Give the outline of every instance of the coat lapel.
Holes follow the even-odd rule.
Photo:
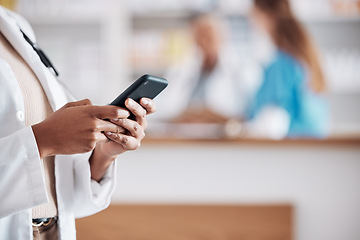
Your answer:
[[[67,98],[65,93],[56,78],[49,69],[44,66],[39,57],[32,47],[24,38],[20,30],[20,26],[23,27],[12,15],[14,14],[0,7],[0,30],[3,34],[29,66],[35,74],[39,80],[48,98],[50,104],[53,110],[55,111],[61,107],[67,102]],[[28,29],[22,29],[27,35]]]

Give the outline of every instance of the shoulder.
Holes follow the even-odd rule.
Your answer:
[[[289,54],[279,49],[275,55],[274,59],[267,68],[268,71],[272,73],[277,75],[281,75],[287,78],[295,78],[301,80],[304,78],[306,73],[303,64],[298,60]]]
[[[297,68],[302,68],[302,65],[299,60],[296,59],[296,58],[289,54],[281,50],[278,50],[275,55],[275,58],[273,64],[278,65],[283,65],[288,67]]]
[[[22,16],[16,13],[1,6],[0,7],[0,16],[1,18],[15,21],[17,24],[26,34],[31,40],[35,42],[35,35],[31,26],[27,20]]]
[[[304,67],[302,63],[297,59],[291,55],[281,50],[278,50],[276,57],[275,64],[281,66],[283,66],[285,70],[286,69],[293,72],[295,71],[298,72],[302,72],[304,71]]]

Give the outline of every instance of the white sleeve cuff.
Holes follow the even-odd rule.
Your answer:
[[[75,210],[75,216],[78,218],[88,216],[98,212],[106,208],[110,204],[111,198],[115,188],[115,181],[116,183],[115,175],[116,163],[114,162],[109,166],[103,179],[99,182],[95,181],[91,179],[91,174],[89,160],[90,154],[85,154],[80,158],[76,160],[75,167],[75,188],[74,192],[75,196],[74,200]]]
[[[115,161],[111,163],[111,164],[108,168],[106,173],[100,182],[98,182],[92,179],[91,182],[91,188],[93,201],[98,205],[100,203],[108,201],[108,196],[112,197],[111,196],[114,190],[114,183],[116,182],[116,178],[115,169],[116,161]]]

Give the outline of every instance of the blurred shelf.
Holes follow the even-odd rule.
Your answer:
[[[156,12],[138,13],[132,14],[130,18],[134,30],[141,29],[164,29],[179,28],[183,28],[187,26],[192,15],[188,12],[178,11],[174,12],[168,11],[170,12]]]
[[[150,144],[192,144],[196,143],[203,144],[250,144],[259,145],[263,144],[272,145],[312,145],[310,146],[319,145],[353,145],[360,146],[360,136],[335,136],[324,139],[309,139],[305,138],[301,139],[289,139],[277,140],[267,139],[245,138],[220,138],[216,139],[208,138],[177,138],[171,137],[153,138],[150,136],[143,141],[143,145]]]
[[[188,11],[170,11],[166,12],[163,11],[159,12],[151,12],[135,13],[130,17],[134,20],[138,20],[138,21],[142,20],[146,21],[147,20],[154,20],[159,19],[166,20],[170,19],[187,20],[191,18],[194,14]],[[335,14],[329,15],[324,16],[318,15],[312,15],[300,16],[298,17],[302,22],[307,23],[325,23],[342,22],[346,23],[351,22],[360,22],[360,15],[356,14],[348,16],[344,15]],[[217,14],[226,18],[236,18],[243,19],[249,17],[248,13],[244,11],[222,12],[221,11]]]
[[[360,15],[347,16],[333,15],[331,16],[310,16],[304,17],[306,16],[300,17],[300,18],[302,22],[310,24],[313,23],[323,23],[325,24],[330,23],[328,24],[335,23],[340,23],[359,22],[360,24]]]
[[[153,12],[139,13],[135,13],[132,15],[132,19],[138,20],[157,19],[171,19],[175,18],[180,19],[186,19],[191,17],[191,15],[189,12],[185,11],[168,11],[164,12]]]
[[[48,2],[44,1],[43,3],[37,2],[32,4],[24,1],[24,3],[20,4],[19,9],[20,14],[33,24],[44,25],[58,25],[81,24],[97,24],[101,23],[118,12],[119,4],[115,4],[109,5],[114,2],[110,0],[104,0],[102,3],[94,1],[77,1],[70,4],[66,4],[54,2]]]
[[[346,129],[343,128],[336,131],[331,131],[331,134],[326,138],[287,138],[278,140],[267,138],[257,138],[250,136],[241,135],[232,137],[228,136],[225,131],[225,125],[220,123],[169,123],[151,122],[150,124],[145,142],[158,144],[167,143],[172,144],[185,143],[183,144],[192,143],[208,144],[215,143],[248,144],[273,144],[277,145],[300,144],[305,144],[309,145],[318,144],[338,144],[345,145],[343,144],[360,145],[360,126],[356,125]]]
[[[23,15],[31,24],[42,25],[67,25],[82,24],[80,25],[86,24],[97,25],[103,23],[104,19],[104,15],[83,15],[69,14],[47,15],[27,14],[23,14]]]
[[[134,13],[132,16],[133,19],[153,19],[157,18],[166,19],[171,19],[175,18],[180,19],[186,19],[190,18],[195,15],[196,15],[196,11],[194,14],[190,11],[163,11],[159,12],[152,12]],[[221,12],[216,12],[221,16],[228,17],[246,17],[249,15],[244,11],[223,12],[219,11]]]
[[[162,67],[164,68],[133,68],[133,76],[139,76],[144,74],[145,73],[151,74],[152,75],[156,75],[160,76],[163,75],[166,69],[166,67]]]

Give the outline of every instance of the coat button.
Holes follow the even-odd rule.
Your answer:
[[[22,122],[24,121],[24,116],[25,118],[24,113],[23,111],[17,111],[16,114],[18,120]]]

